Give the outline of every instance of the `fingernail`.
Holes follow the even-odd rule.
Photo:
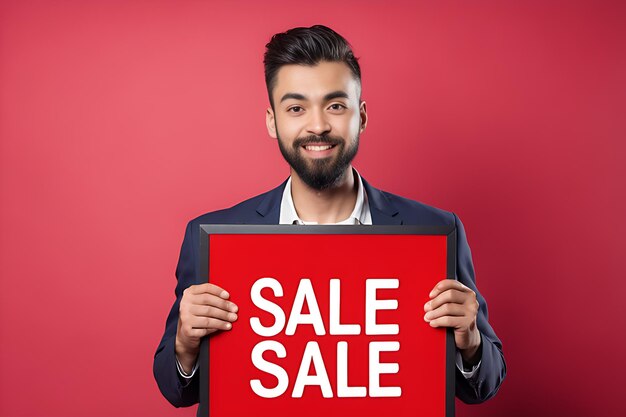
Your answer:
[[[432,297],[434,296],[435,292],[434,288],[429,294],[429,297],[433,298]]]
[[[425,303],[424,308],[427,312],[428,311],[431,309],[431,303],[430,301],[426,303]]]
[[[230,307],[230,311],[233,311],[231,312],[235,313],[239,310],[238,309],[237,305],[233,304]]]
[[[424,319],[425,321],[429,321],[430,317],[430,313],[431,312],[427,313],[424,315]]]
[[[225,299],[229,298],[229,293],[227,291],[223,290],[220,295],[220,297]]]
[[[237,314],[231,313],[230,315],[229,313],[229,318],[232,322],[233,321],[237,320],[238,316],[237,318]]]
[[[231,323],[227,323],[226,326],[227,329],[231,329],[232,328],[232,324]]]

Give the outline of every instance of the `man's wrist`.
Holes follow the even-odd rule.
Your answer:
[[[176,357],[176,361],[177,369],[179,373],[183,378],[188,379],[192,378],[194,375],[198,367],[198,362],[197,360],[190,372],[186,372],[183,368],[178,358],[179,357]]]
[[[195,348],[190,349],[180,342],[178,338],[176,338],[175,347],[175,353],[176,357],[182,368],[183,372],[188,374],[191,373],[194,366],[197,360],[199,353],[199,346]]]
[[[482,337],[479,331],[477,331],[477,335],[478,343],[473,346],[466,349],[459,349],[464,364],[469,368],[470,368],[476,365],[480,362],[482,355]]]

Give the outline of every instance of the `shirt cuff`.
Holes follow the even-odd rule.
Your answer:
[[[178,357],[176,355],[175,360],[176,358],[176,364],[178,372],[180,376],[187,380],[192,379],[195,374],[199,366],[199,361],[197,361],[189,374],[185,372],[182,366],[179,361]]]
[[[480,361],[469,370],[465,370],[464,366],[463,365],[463,361],[462,356],[459,350],[457,348],[456,353],[456,365],[459,370],[464,377],[466,379],[470,379],[474,377],[477,373],[479,369],[482,360]]]

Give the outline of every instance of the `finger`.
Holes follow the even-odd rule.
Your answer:
[[[427,312],[424,316],[424,320],[428,322],[445,316],[450,316],[461,317],[469,315],[467,310],[465,306],[461,304],[447,303],[431,311]]]
[[[444,316],[439,318],[429,321],[430,326],[435,328],[442,327],[448,327],[457,329],[463,327],[468,320],[464,317],[448,316]]]
[[[463,304],[475,297],[473,292],[468,293],[459,291],[455,289],[450,289],[443,292],[433,299],[427,302],[424,306],[424,311],[431,311],[439,307],[444,304],[449,303]]]
[[[205,293],[203,294],[194,295],[190,302],[193,305],[198,305],[211,306],[216,307],[225,311],[229,311],[235,313],[238,311],[238,306],[234,303],[230,301],[226,300],[214,295]]]
[[[198,329],[221,330],[230,330],[232,327],[232,323],[218,319],[210,317],[205,317],[193,316],[188,320],[188,324],[191,329]]]
[[[192,294],[198,294],[207,293],[226,299],[228,299],[230,295],[227,291],[220,287],[212,283],[205,283],[203,284],[193,285],[187,288],[185,291],[189,291]]]
[[[238,316],[234,313],[229,311],[224,310],[220,308],[212,306],[200,305],[192,305],[189,310],[192,315],[196,316],[217,318],[218,319],[225,321],[233,322],[237,320]]]
[[[190,338],[199,339],[210,334],[215,332],[216,330],[212,329],[198,328],[189,328],[183,332],[185,336]]]
[[[438,282],[433,289],[429,294],[429,296],[431,299],[435,297],[439,294],[447,290],[451,289],[455,289],[464,292],[473,291],[458,281],[451,279],[445,279]]]

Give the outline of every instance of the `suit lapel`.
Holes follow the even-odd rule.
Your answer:
[[[361,177],[366,191],[371,213],[373,225],[401,225],[403,222],[398,210],[392,203],[386,195],[379,190],[373,187],[362,177]]]
[[[257,207],[256,212],[259,216],[254,219],[254,224],[279,224],[280,214],[280,209],[282,197],[287,181],[286,179],[281,185],[267,193],[265,197]]]

